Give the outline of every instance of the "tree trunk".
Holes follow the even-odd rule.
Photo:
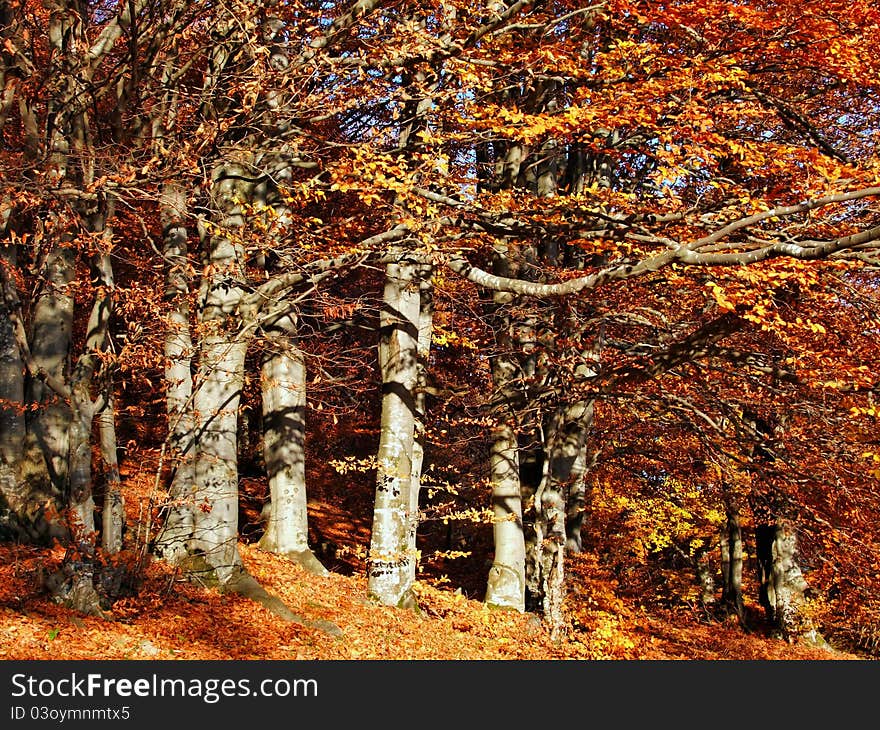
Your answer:
[[[553,638],[558,638],[563,630],[564,572],[564,548],[566,539],[565,524],[565,502],[561,489],[561,484],[553,470],[563,467],[565,460],[561,458],[565,439],[561,415],[558,411],[546,430],[545,455],[542,478],[534,497],[535,523],[534,558],[530,561],[536,572],[532,579],[536,594],[534,598],[538,599]]]
[[[76,549],[72,562],[63,566],[59,576],[67,576],[64,586],[66,594],[55,597],[80,612],[100,615],[103,604],[115,598],[105,585],[103,598],[96,588],[94,559],[98,542],[95,526],[92,462],[92,429],[96,412],[112,403],[112,387],[108,376],[99,391],[98,399],[93,402],[91,391],[99,372],[101,361],[99,354],[108,345],[110,320],[112,315],[114,282],[111,261],[108,252],[95,255],[93,282],[96,289],[95,299],[87,324],[84,351],[77,360],[70,376],[69,493],[70,529]],[[112,213],[112,203],[108,208],[90,212],[84,216],[89,230],[109,240],[110,230],[106,228],[107,217]],[[118,535],[113,533],[113,517],[109,515],[107,545],[121,544],[121,521],[118,527]],[[105,431],[113,428],[112,411],[107,411],[104,423]],[[71,568],[72,572],[68,577],[65,568]]]
[[[704,610],[708,611],[711,606],[715,603],[715,581],[711,565],[710,552],[706,545],[697,549],[693,557],[697,581],[700,588],[700,602]]]
[[[104,373],[103,381],[100,385],[98,399],[104,403],[91,404],[98,425],[99,445],[105,472],[105,486],[102,512],[101,539],[102,548],[109,554],[116,554],[122,549],[123,531],[125,524],[124,502],[122,494],[117,449],[115,414],[115,400],[113,396],[113,383],[110,373]],[[110,344],[110,319],[113,313],[113,299],[112,294],[115,284],[110,254],[100,254],[95,260],[96,280],[99,290],[89,323],[86,346],[90,364],[89,380],[94,379],[98,369],[97,350],[107,350]]]
[[[585,501],[585,490],[584,479],[587,468],[587,460],[586,455],[588,434],[592,425],[594,409],[592,402],[578,401],[564,408],[560,429],[549,458],[551,484],[560,496],[559,500],[565,507],[565,544],[571,552],[580,552],[582,543],[580,531],[583,521]]]
[[[78,359],[70,377],[71,411],[69,438],[69,466],[71,529],[78,540],[87,540],[91,546],[96,542],[95,529],[91,442],[93,421],[99,404],[92,401],[91,388],[100,367],[99,352],[107,346],[112,305],[113,275],[109,255],[101,254],[96,257],[95,268],[95,280],[98,290],[88,322],[84,352]],[[91,231],[105,233],[105,216],[99,215],[90,220]],[[98,398],[104,400],[104,405],[109,404],[112,399],[109,382],[104,384],[103,392]],[[116,541],[111,535],[111,543]]]
[[[285,555],[310,572],[320,575],[327,575],[328,571],[317,559],[308,545],[308,522],[305,465],[306,368],[303,353],[295,345],[296,323],[294,314],[287,314],[276,318],[264,327],[267,337],[267,351],[262,367],[263,447],[270,492],[271,505],[264,535],[259,544],[261,549]]]
[[[190,551],[201,555],[214,575],[204,576],[206,580],[224,585],[232,579],[234,572],[241,564],[237,546],[238,536],[238,492],[237,437],[238,408],[244,379],[244,363],[247,344],[225,333],[203,337],[200,351],[201,358],[194,404],[197,418],[197,440],[194,483],[197,502],[195,506]],[[201,573],[204,567],[196,565],[190,572]]]
[[[513,302],[513,296],[495,291],[493,295],[493,316],[496,334],[497,352],[491,359],[492,383],[492,399],[495,406],[497,423],[491,434],[489,471],[492,493],[494,557],[489,571],[485,601],[489,605],[521,611],[526,610],[527,580],[527,541],[523,512],[527,497],[523,475],[528,460],[535,454],[533,450],[521,450],[517,430],[520,425],[520,415],[517,407],[522,391],[520,353],[515,348],[520,344],[509,314],[503,309]],[[515,268],[508,255],[509,251],[506,246],[498,245],[492,269],[500,275],[510,275]]]
[[[201,289],[199,368],[193,399],[195,430],[194,506],[192,510],[192,534],[187,546],[189,554],[199,556],[196,561],[186,557],[186,569],[191,576],[224,586],[234,584],[241,572],[241,560],[238,550],[238,460],[237,438],[239,405],[244,383],[244,365],[248,341],[239,333],[243,251],[236,234],[244,224],[243,205],[250,195],[250,186],[239,182],[247,176],[247,170],[236,164],[228,164],[215,169],[212,193],[216,210],[220,212],[219,232],[207,240],[206,267]]]
[[[414,391],[418,378],[419,291],[417,277],[417,265],[409,260],[387,266],[383,305],[380,322],[381,334],[379,357],[383,388],[380,440],[378,450],[377,483],[368,565],[368,591],[383,604],[410,608],[416,605],[412,589],[412,562],[416,559],[410,548],[414,432],[415,428],[415,404]]]
[[[35,367],[61,382],[66,382],[73,320],[73,299],[65,289],[74,278],[72,249],[55,247],[48,256],[45,269],[46,289],[39,298],[33,313],[30,343],[31,354]],[[71,419],[70,406],[42,381],[31,378],[27,401],[40,407],[27,423],[26,449],[29,453],[25,465],[29,472],[23,476],[32,483],[46,478],[58,494],[66,494],[68,483],[69,435]]]
[[[88,387],[88,381],[83,377],[74,377],[71,383],[71,414],[68,433],[70,447],[69,462],[69,473],[70,493],[68,503],[70,528],[75,541],[78,545],[93,544],[95,540],[94,501],[92,490],[91,455],[91,430],[94,413]]]
[[[592,459],[588,458],[588,445],[585,433],[584,442],[577,455],[571,471],[571,475],[568,484],[568,492],[566,500],[566,517],[565,521],[566,537],[565,550],[571,554],[582,553],[583,547],[582,531],[586,513],[586,476],[591,466]]]
[[[164,234],[163,254],[166,266],[165,300],[169,306],[164,348],[165,361],[166,409],[169,425],[168,443],[172,474],[163,524],[155,545],[156,552],[170,562],[176,562],[186,554],[188,541],[193,532],[194,516],[194,450],[195,426],[192,373],[193,345],[190,330],[190,321],[188,260],[188,233],[183,223],[186,213],[186,196],[181,186],[168,182],[163,188],[160,200],[160,213]]]
[[[509,425],[501,425],[493,429],[490,462],[490,480],[492,488],[494,555],[488,578],[485,601],[491,607],[511,609],[521,612],[525,610],[525,544],[523,531],[521,490],[520,486],[517,437]]]
[[[100,254],[96,258],[98,292],[87,325],[84,351],[71,368],[70,357],[75,301],[66,289],[75,278],[75,252],[62,241],[47,255],[46,290],[34,311],[30,351],[37,370],[44,370],[58,382],[69,382],[69,401],[65,402],[39,379],[32,379],[32,401],[46,404],[33,423],[33,435],[45,459],[51,482],[67,497],[67,521],[74,548],[47,582],[56,600],[83,613],[100,613],[101,601],[94,583],[94,558],[97,545],[91,464],[91,435],[96,406],[90,394],[100,362],[98,354],[107,339],[111,305],[112,276],[109,256]],[[50,162],[58,182],[85,188],[94,182],[94,160],[83,86],[88,73],[82,54],[86,23],[61,2],[51,14],[49,36],[57,53],[55,57],[59,78],[59,93],[47,102],[56,122],[49,127]],[[81,225],[88,231],[106,236],[107,215],[112,215],[112,203],[101,197],[94,203],[83,200],[76,201]],[[60,231],[71,224],[58,221]]]
[[[115,400],[110,398],[106,406],[97,416],[100,446],[105,472],[105,486],[102,513],[101,537],[103,550],[109,554],[116,554],[122,549],[125,520],[124,499],[121,489],[121,477],[119,468],[115,422]]]
[[[565,592],[564,573],[564,553],[568,544],[579,552],[581,544],[580,528],[583,520],[583,479],[587,464],[586,455],[588,433],[592,425],[594,409],[592,401],[575,401],[557,407],[556,411],[540,431],[543,437],[540,443],[543,453],[541,476],[534,498],[534,539],[527,543],[527,580],[531,601],[535,608],[541,608],[555,638],[560,636],[563,629],[563,604]]]
[[[772,525],[761,525],[756,528],[756,546],[758,557],[760,583],[760,598],[768,617],[783,638],[790,642],[800,641],[819,646],[827,647],[826,642],[805,612],[808,601],[809,587],[796,560],[797,550],[797,536],[795,528],[791,521],[786,519],[778,519]]]
[[[33,494],[22,478],[22,455],[25,439],[25,392],[24,365],[13,325],[15,310],[14,292],[6,291],[11,284],[4,275],[4,295],[0,304],[0,539],[39,539],[47,527],[38,514],[40,499],[31,500]],[[11,267],[15,266],[15,248],[4,241],[0,266]]]
[[[217,222],[214,235],[207,236],[207,225],[200,228],[206,245],[199,311],[199,369],[192,393],[192,430],[175,430],[180,456],[192,457],[179,460],[178,465],[189,463],[191,484],[180,483],[179,469],[175,478],[177,485],[171,527],[163,530],[156,545],[163,555],[181,567],[189,579],[237,593],[257,601],[282,618],[337,635],[341,630],[329,621],[308,621],[292,612],[280,599],[269,594],[245,569],[238,549],[238,413],[244,382],[244,365],[251,334],[242,330],[243,248],[239,233],[245,223],[243,206],[253,198],[252,175],[238,163],[227,163],[214,169],[212,195]],[[188,357],[188,332],[182,310],[178,310],[180,328],[173,330],[165,344],[170,352],[169,367],[182,376]],[[171,425],[175,429],[188,420],[189,398],[183,398],[189,383],[185,377],[170,381],[173,403],[169,403],[169,411],[181,417]],[[174,265],[183,265],[182,230],[171,239],[170,227],[166,227],[166,248]],[[168,288],[182,305],[185,273],[171,268]]]
[[[566,539],[565,549],[569,553],[580,553],[582,549],[582,532],[586,509],[586,475],[595,464],[597,454],[590,455],[589,436],[594,420],[595,410],[593,400],[579,400],[568,405],[565,417],[566,438],[563,444],[561,459],[555,459],[553,469],[557,479],[564,481],[566,513],[565,521]],[[600,355],[598,349],[601,345],[601,335],[599,345],[581,353],[581,360],[575,369],[574,378],[577,383],[586,383],[598,376]],[[572,331],[578,331],[577,322],[571,322],[569,326]]]
[[[727,514],[727,521],[720,531],[720,543],[722,582],[722,604],[726,610],[736,615],[742,624],[745,619],[742,589],[743,547],[739,513],[736,509],[729,508]]]
[[[492,398],[495,408],[496,425],[491,434],[489,472],[492,492],[494,559],[488,575],[485,602],[489,605],[521,611],[526,610],[529,591],[528,577],[532,574],[527,563],[532,529],[527,530],[524,511],[537,485],[537,480],[529,478],[530,473],[540,473],[536,450],[521,443],[517,431],[522,428],[520,406],[523,399],[523,377],[533,365],[532,359],[521,350],[531,347],[532,333],[527,324],[515,325],[507,308],[515,302],[515,298],[508,293],[493,292],[492,303],[497,352],[491,359],[492,381]],[[495,249],[492,271],[501,276],[517,275],[519,266],[510,257],[510,248],[500,243]],[[507,150],[507,164],[498,163],[497,175],[518,173],[518,146]]]
[[[419,283],[419,309],[417,351],[417,376],[414,394],[414,435],[411,470],[409,514],[410,519],[408,539],[408,551],[414,556],[410,567],[410,581],[415,582],[417,573],[419,552],[417,546],[417,535],[420,514],[419,501],[425,453],[426,385],[433,329],[433,272],[430,266],[424,265],[418,273]]]

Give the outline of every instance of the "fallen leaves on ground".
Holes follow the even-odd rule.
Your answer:
[[[321,578],[310,574],[284,558],[245,544],[240,547],[246,567],[260,582],[306,620],[324,619],[336,623],[345,632],[340,638],[284,621],[249,599],[184,582],[163,562],[149,563],[139,595],[116,602],[106,619],[80,616],[50,601],[38,586],[37,572],[47,555],[41,549],[9,544],[0,546],[0,656],[4,659],[179,659],[184,660],[319,659],[342,660],[423,659],[510,660],[583,659],[838,659],[855,657],[789,645],[783,641],[743,632],[738,626],[720,622],[706,623],[681,611],[649,612],[620,600],[589,554],[569,560],[570,589],[568,597],[569,633],[564,640],[554,643],[537,615],[494,610],[447,587],[420,581],[417,585],[420,613],[382,606],[368,599],[365,577],[336,574]]]

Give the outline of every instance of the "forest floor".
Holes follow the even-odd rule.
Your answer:
[[[115,602],[104,618],[81,616],[52,602],[40,586],[39,573],[61,558],[63,551],[0,543],[0,659],[63,660],[79,659],[214,660],[293,659],[348,660],[463,659],[478,660],[617,659],[636,660],[856,660],[856,655],[792,645],[768,635],[756,620],[754,629],[747,633],[734,621],[714,621],[688,603],[654,608],[620,596],[615,582],[596,556],[587,552],[568,559],[567,635],[554,643],[537,615],[488,610],[473,589],[461,589],[444,572],[428,569],[416,583],[420,612],[384,607],[368,599],[365,576],[345,561],[364,549],[369,522],[340,519],[339,506],[318,501],[309,508],[324,545],[334,543],[334,560],[321,555],[333,572],[327,577],[314,576],[281,557],[266,553],[244,540],[240,547],[245,566],[264,586],[305,619],[332,621],[343,631],[341,637],[284,621],[249,599],[188,583],[162,562],[149,562],[143,567],[135,594]],[[131,534],[147,512],[152,481],[129,473],[126,499]]]

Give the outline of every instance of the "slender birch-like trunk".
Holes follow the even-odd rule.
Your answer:
[[[118,553],[122,548],[123,533],[125,522],[124,501],[121,489],[121,479],[118,460],[115,415],[115,399],[113,395],[113,381],[110,373],[102,373],[97,402],[92,404],[94,417],[98,427],[99,448],[105,471],[105,483],[102,509],[101,540],[102,548],[109,554]],[[86,345],[87,351],[94,359],[95,366],[89,376],[93,381],[100,368],[97,351],[108,349],[110,342],[110,324],[113,313],[113,294],[115,283],[111,258],[108,252],[95,257],[94,268],[98,292],[90,319]],[[112,214],[112,207],[102,215],[100,224],[103,229],[106,223],[105,216]],[[109,239],[110,229],[105,227],[104,234]]]
[[[105,408],[97,414],[96,419],[98,426],[100,448],[106,474],[106,480],[102,509],[102,522],[101,537],[103,550],[109,554],[116,554],[122,549],[125,520],[124,499],[121,489],[121,476],[118,462],[115,417],[115,399],[110,397]]]
[[[93,403],[91,395],[91,387],[100,368],[99,352],[107,346],[112,308],[113,274],[109,254],[99,254],[95,260],[95,280],[98,290],[88,322],[85,348],[72,370],[70,381],[71,395],[71,412],[69,468],[70,472],[70,506],[74,534],[78,529],[91,544],[95,532],[93,482],[91,462],[91,438],[93,422],[99,409],[106,413],[104,417],[104,443],[109,444],[110,436],[105,431],[113,426],[112,399],[110,383],[104,383],[104,390]],[[113,524],[112,515],[108,515],[111,519],[103,526],[110,531],[107,542],[111,545],[121,543],[122,524]],[[90,226],[94,231],[110,235],[105,226],[106,217],[103,213],[90,219]]]

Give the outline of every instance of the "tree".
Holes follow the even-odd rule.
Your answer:
[[[644,2],[439,4],[261,2],[194,6],[170,1],[107,7],[100,3],[3,4],[2,88],[4,289],[2,482],[11,533],[47,537],[64,533],[53,511],[69,507],[68,533],[86,554],[96,546],[90,442],[98,418],[108,474],[115,475],[109,409],[134,397],[119,384],[139,347],[164,374],[168,500],[154,550],[189,573],[264,599],[244,571],[238,551],[239,428],[249,353],[261,352],[263,447],[272,506],[262,545],[322,570],[308,546],[305,472],[311,360],[340,328],[348,328],[360,374],[373,361],[373,383],[358,383],[354,397],[365,407],[381,404],[369,590],[385,603],[410,606],[417,568],[420,485],[430,466],[436,407],[461,397],[470,415],[452,428],[476,428],[486,453],[483,475],[462,475],[472,485],[488,475],[496,546],[485,599],[496,606],[542,610],[556,633],[564,631],[565,551],[581,550],[590,484],[610,473],[622,477],[613,492],[631,505],[644,492],[665,529],[644,535],[643,546],[671,540],[696,563],[705,562],[698,532],[724,536],[724,602],[741,614],[741,531],[756,530],[763,516],[745,516],[745,504],[773,503],[766,524],[804,524],[827,511],[820,493],[784,469],[815,466],[804,444],[817,417],[871,419],[876,382],[847,352],[867,347],[848,301],[875,301],[877,161],[868,138],[877,121],[876,10],[866,4],[675,2],[662,12]],[[435,344],[452,335],[475,346],[487,391],[452,397],[431,383],[455,380]],[[747,409],[775,416],[786,410],[788,397],[804,407],[787,428],[785,458],[761,463]],[[114,276],[126,259],[143,263],[142,276],[163,281],[162,332],[139,311],[125,303],[133,275]],[[107,551],[121,545],[118,502],[109,475],[101,531]],[[348,315],[334,320],[320,304],[332,285]],[[366,295],[383,305],[359,315],[373,333],[351,327]],[[835,435],[853,459],[856,425]],[[822,342],[837,321],[852,341]],[[344,283],[356,279],[371,288],[367,295]]]

